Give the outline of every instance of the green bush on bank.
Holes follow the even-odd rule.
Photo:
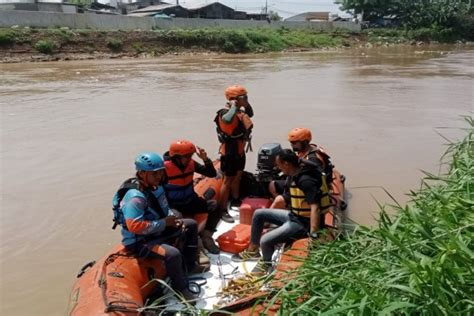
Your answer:
[[[55,42],[50,39],[42,39],[44,40],[39,40],[34,46],[35,49],[39,52],[45,54],[53,54],[58,47],[57,46]]]
[[[455,22],[453,27],[456,32],[461,35],[462,38],[468,40],[473,41],[474,39],[474,14],[470,14],[470,15],[458,17]]]
[[[48,29],[47,34],[50,38],[53,38],[64,44],[71,42],[73,38],[76,34],[67,28],[60,28],[58,29]]]
[[[35,31],[32,29],[26,29],[20,30],[16,29],[0,28],[0,46],[11,45],[16,43],[21,44],[26,43],[30,43],[31,41],[31,32]]]
[[[123,42],[121,39],[117,38],[108,38],[106,42],[107,47],[114,52],[120,52],[123,48]]]
[[[332,243],[316,245],[295,278],[289,282],[272,300],[282,299],[282,310],[297,315],[321,314],[366,315],[473,315],[474,309],[474,203],[474,118],[466,118],[469,125],[468,134],[464,140],[450,146],[443,159],[449,159],[449,172],[443,176],[427,175],[420,190],[411,194],[413,200],[406,206],[394,206],[399,215],[391,217],[382,209],[379,227],[372,229],[361,227],[353,234],[344,239]]]
[[[11,31],[7,29],[0,29],[0,46],[10,45],[14,43],[15,36],[14,32]]]

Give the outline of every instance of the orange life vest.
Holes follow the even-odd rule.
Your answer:
[[[306,159],[314,161],[317,160],[321,163],[322,167],[322,171],[326,176],[326,182],[329,188],[331,184],[333,175],[332,171],[334,167],[330,161],[330,157],[323,148],[314,144],[310,144],[311,148],[307,153],[298,154],[300,158]]]
[[[219,141],[221,144],[219,151],[221,155],[243,155],[245,151],[245,144],[249,137],[249,132],[252,126],[252,122],[249,117],[245,118],[249,127],[247,129],[243,121],[245,113],[237,112],[230,123],[225,122],[222,117],[229,109],[225,108],[218,111],[214,121],[217,127],[216,128],[218,136]]]
[[[171,160],[167,160],[166,159],[164,163],[167,177],[167,182],[164,186],[168,200],[170,204],[177,203],[185,203],[189,201],[194,194],[193,182],[193,178],[195,169],[195,165],[194,160],[191,160],[185,168],[186,169],[182,170]]]

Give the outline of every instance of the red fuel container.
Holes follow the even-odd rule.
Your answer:
[[[248,197],[244,199],[243,198],[240,208],[240,223],[242,224],[246,224],[251,225],[253,215],[256,209],[263,208],[268,208],[271,204],[271,200],[266,198],[258,198]]]
[[[244,224],[238,224],[230,230],[220,235],[217,239],[217,241],[221,250],[227,252],[235,254],[239,253],[246,249],[250,245],[251,226]]]

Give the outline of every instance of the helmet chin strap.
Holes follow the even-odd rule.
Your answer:
[[[146,184],[145,180],[141,178],[138,171],[136,174],[137,181],[138,180],[140,190],[141,189],[145,189],[152,188],[153,190],[153,186],[150,186],[146,185]]]

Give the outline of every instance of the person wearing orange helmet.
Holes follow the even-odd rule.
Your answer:
[[[310,142],[312,141],[312,132],[307,128],[294,128],[289,132],[288,137],[288,141],[290,142],[292,149],[296,152],[300,158],[309,160],[317,164],[326,176],[326,181],[329,186],[332,181],[332,171],[334,167],[330,160],[330,156],[326,153],[322,147]]]
[[[232,199],[232,204],[238,206],[240,201],[240,182],[245,166],[246,157],[245,152],[245,146],[250,149],[251,132],[253,125],[251,118],[254,114],[253,109],[249,103],[247,90],[243,86],[237,85],[226,87],[225,96],[228,101],[224,107],[218,111],[214,120],[217,126],[217,133],[220,144],[219,148],[221,169],[224,174],[224,179],[221,191],[220,207],[226,210],[230,195]],[[223,216],[223,220],[229,222],[233,222],[232,217],[225,211]]]
[[[309,160],[315,163],[325,175],[326,184],[329,186],[332,181],[332,172],[333,166],[330,160],[330,156],[320,147],[311,143],[312,139],[312,133],[308,128],[298,127],[289,131],[288,136],[288,140],[290,143],[293,151],[297,153],[299,158]],[[270,182],[269,189],[270,193],[275,197],[273,204],[273,208],[284,208],[288,200],[288,196],[284,194],[286,185],[284,179]]]
[[[195,171],[207,177],[215,177],[217,174],[211,159],[209,159],[205,150],[196,146],[191,142],[187,140],[177,140],[170,144],[169,151],[164,154],[166,177],[164,183],[164,187],[168,202],[172,208],[180,212],[184,217],[195,219],[198,223],[198,231],[202,241],[203,246],[211,253],[218,254],[220,250],[212,238],[214,232],[220,219],[220,215],[217,211],[217,205],[216,201],[208,201],[198,196],[194,190],[193,179]],[[192,157],[195,153],[203,161],[203,165],[192,159]]]

